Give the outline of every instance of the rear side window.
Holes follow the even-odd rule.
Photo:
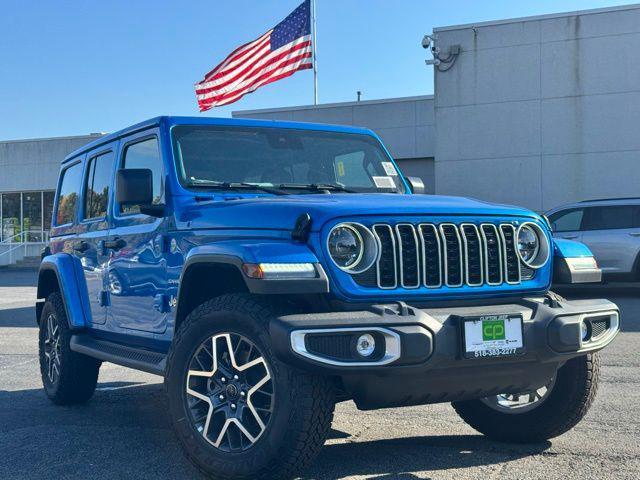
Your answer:
[[[85,182],[84,215],[84,219],[88,219],[101,218],[106,216],[114,157],[113,152],[108,152],[89,159],[89,163],[87,176]]]
[[[63,170],[56,210],[55,225],[62,225],[72,223],[75,219],[81,183],[82,169],[82,163],[77,163]]]
[[[153,137],[127,146],[124,152],[124,158],[122,168],[131,169],[148,169],[152,171],[153,185],[153,204],[160,204],[163,196],[163,169],[159,151],[157,138]],[[126,206],[120,206],[120,213],[125,215],[139,213],[140,209],[138,205],[128,205]]]
[[[557,232],[580,231],[584,214],[584,209],[572,209],[558,212],[549,217],[553,232]]]
[[[592,207],[586,209],[584,230],[597,230],[626,229],[633,228],[637,225],[637,207],[630,205],[622,205],[620,206],[614,206]]]

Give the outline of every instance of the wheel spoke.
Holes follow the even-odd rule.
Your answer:
[[[44,325],[44,342],[43,355],[45,360],[46,372],[48,378],[51,383],[55,383],[60,374],[61,369],[60,346],[60,329],[57,319],[54,314],[49,314]]]
[[[249,391],[248,395],[247,402],[249,409],[262,429],[263,430],[265,429],[265,425],[261,418],[258,414],[252,402],[252,398],[253,394],[257,391],[271,379],[271,378],[267,370],[267,374]],[[262,360],[261,356],[259,360]]]

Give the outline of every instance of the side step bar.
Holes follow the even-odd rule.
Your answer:
[[[105,361],[157,375],[164,376],[166,363],[166,355],[161,353],[128,346],[104,340],[94,338],[85,334],[73,335],[70,341],[70,349],[76,352]]]

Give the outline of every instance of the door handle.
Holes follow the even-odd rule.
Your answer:
[[[578,238],[578,235],[566,235],[561,238],[571,240]]]
[[[633,233],[628,233],[629,236],[636,237],[640,237],[640,232],[631,232]]]
[[[105,249],[110,249],[116,251],[121,249],[127,245],[126,241],[121,238],[117,238],[112,240],[104,241],[103,245]]]
[[[85,241],[78,241],[73,244],[73,250],[81,253],[85,252],[90,248],[89,244]]]

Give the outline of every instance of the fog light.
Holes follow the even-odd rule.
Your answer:
[[[356,349],[359,355],[364,357],[368,357],[372,355],[375,349],[375,340],[373,336],[369,334],[362,334],[358,339],[356,345]]]
[[[582,341],[584,342],[588,340],[590,336],[590,331],[589,326],[585,320],[581,324],[581,333]]]

